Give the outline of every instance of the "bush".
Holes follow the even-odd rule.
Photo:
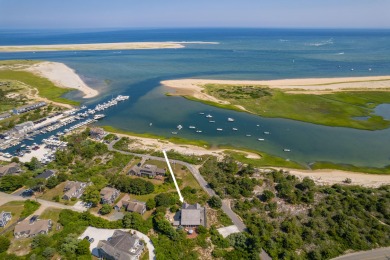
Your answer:
[[[208,204],[211,205],[209,206],[215,209],[218,209],[222,207],[222,201],[219,197],[215,196],[213,196],[208,200]]]
[[[10,240],[4,236],[0,236],[0,253],[2,253],[8,250],[8,249],[10,245]]]
[[[147,210],[150,210],[156,207],[156,203],[154,199],[148,199],[146,203]]]
[[[30,215],[36,211],[40,206],[41,204],[38,202],[30,200],[26,200],[24,203],[24,208],[20,216],[22,218],[24,218]]]
[[[109,214],[110,213],[112,209],[111,205],[107,204],[104,204],[100,210],[100,213],[103,215]]]

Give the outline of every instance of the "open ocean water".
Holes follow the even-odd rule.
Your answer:
[[[271,79],[321,77],[338,77],[390,75],[390,30],[293,30],[271,29],[154,29],[156,30],[68,31],[0,31],[0,45],[13,45],[147,41],[212,41],[220,44],[186,44],[186,49],[102,51],[0,53],[0,59],[35,59],[62,62],[75,69],[90,86],[99,90],[100,94],[97,98],[84,100],[77,91],[66,94],[67,98],[81,101],[88,106],[108,99],[119,94],[130,95],[130,100],[104,112],[108,116],[100,121],[99,125],[110,125],[123,130],[140,133],[151,133],[163,136],[171,136],[177,125],[184,125],[177,137],[207,141],[215,146],[224,145],[254,149],[307,164],[316,161],[327,161],[365,166],[381,167],[390,164],[390,129],[375,131],[368,131],[336,127],[330,127],[277,118],[273,119],[213,107],[179,97],[169,97],[164,94],[169,91],[160,84],[161,80],[185,78],[238,79],[266,80]],[[383,105],[376,112],[386,118],[390,118],[390,105]],[[214,117],[215,123],[211,123],[198,112],[211,113]],[[204,132],[198,133],[188,125],[193,125]],[[228,117],[235,118],[235,123],[227,122]],[[237,127],[240,131],[231,131],[231,127]],[[256,138],[265,138],[265,142],[259,142]],[[289,153],[283,152],[284,148],[292,149]],[[224,128],[222,132],[215,130],[219,127]],[[264,135],[263,131],[268,131],[271,135]]]

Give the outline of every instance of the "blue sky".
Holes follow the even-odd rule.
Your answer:
[[[7,29],[19,28],[23,29],[34,28],[136,28],[145,27],[149,28],[164,27],[254,27],[305,28],[390,28],[390,0],[0,0],[0,28]]]

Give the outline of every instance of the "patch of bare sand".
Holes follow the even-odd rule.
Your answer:
[[[77,74],[74,70],[62,63],[54,62],[40,62],[29,67],[25,70],[33,73],[37,75],[48,79],[56,85],[60,87],[76,89],[84,93],[84,98],[91,98],[96,96],[100,93],[97,90],[93,89],[86,84]]]

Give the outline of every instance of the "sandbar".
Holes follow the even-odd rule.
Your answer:
[[[214,84],[243,86],[248,85],[286,90],[286,92],[293,93],[320,94],[344,91],[363,91],[386,90],[390,90],[390,76],[371,76],[367,77],[354,77],[332,78],[316,78],[294,79],[266,80],[225,80],[203,79],[182,79],[161,81],[161,84],[170,88],[175,89],[175,95],[189,95],[202,100],[228,104],[228,102],[220,100],[203,92],[203,87],[207,84]]]
[[[152,49],[183,48],[185,47],[182,43],[178,42],[123,42],[119,43],[103,43],[81,44],[64,44],[42,45],[24,45],[4,46],[0,46],[0,52],[28,52],[51,51],[76,51],[99,50],[120,50],[143,49]],[[185,43],[197,43],[199,44],[208,42],[182,42]]]
[[[80,91],[84,94],[83,98],[91,98],[96,96],[100,93],[98,91],[88,86],[80,77],[74,70],[62,63],[54,62],[41,62],[32,65],[24,70],[34,73],[34,74],[48,79],[52,82],[59,87],[76,89]]]

